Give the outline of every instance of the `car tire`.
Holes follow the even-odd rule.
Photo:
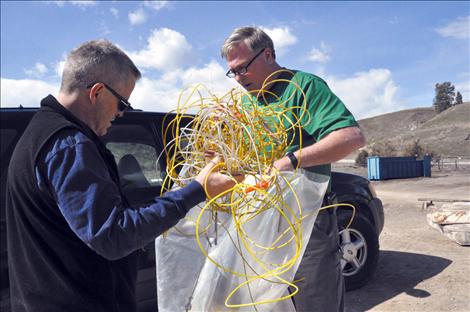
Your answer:
[[[345,229],[350,220],[352,214],[350,210],[340,209],[337,213],[338,218],[339,240],[342,252],[342,256],[341,263],[345,280],[346,291],[357,289],[366,284],[372,277],[376,269],[379,256],[379,245],[378,236],[372,223],[364,214],[358,213],[356,208],[356,214],[349,228]]]

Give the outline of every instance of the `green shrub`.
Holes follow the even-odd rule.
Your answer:
[[[419,157],[423,155],[423,149],[419,142],[419,139],[412,142],[411,142],[406,145],[405,146],[403,150],[403,156],[412,156]]]
[[[367,157],[369,156],[369,152],[368,154],[367,150],[361,150],[356,157],[355,162],[356,164],[360,166],[365,167],[367,166]]]
[[[393,144],[389,141],[381,142],[383,141],[380,142],[375,142],[373,145],[372,143],[370,155],[371,156],[388,157],[397,156],[397,152],[396,149]]]
[[[413,156],[418,158],[421,159],[426,155],[428,155],[432,157],[436,157],[437,155],[434,151],[429,148],[424,146],[421,144],[419,139],[417,139],[412,142],[408,143],[404,148],[402,154],[402,156]]]

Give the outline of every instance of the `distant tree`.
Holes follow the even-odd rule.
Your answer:
[[[434,108],[437,113],[440,113],[448,108],[452,106],[453,102],[454,102],[455,92],[454,93],[455,87],[450,83],[452,82],[444,82],[442,83],[436,83],[435,88],[435,97],[433,103]]]
[[[408,143],[405,147],[403,152],[403,156],[412,156],[419,157],[423,155],[424,151],[424,150],[419,141],[421,140],[417,139],[412,142]]]
[[[391,141],[380,141],[372,144],[369,156],[374,156],[385,157],[396,156],[397,152],[397,151],[394,145]]]
[[[365,167],[367,166],[367,157],[369,156],[369,152],[368,154],[367,150],[361,150],[356,157],[355,162],[356,164],[360,166]]]
[[[462,96],[460,92],[458,90],[455,98],[455,102],[454,105],[462,104],[463,102]]]
[[[426,155],[433,157],[437,156],[437,154],[431,149],[427,146],[423,146],[420,142],[420,138],[405,145],[404,148],[401,153],[402,156],[413,156],[421,159]]]

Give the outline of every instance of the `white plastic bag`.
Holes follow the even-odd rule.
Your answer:
[[[195,223],[204,205],[192,209],[185,219],[181,221],[165,235],[156,239],[158,307],[160,312],[171,311],[254,311],[254,303],[258,311],[295,311],[291,299],[278,300],[289,295],[287,288],[293,279],[303,254],[328,185],[328,177],[299,170],[296,174],[292,172],[284,172],[280,175],[289,183],[281,182],[278,190],[271,186],[265,199],[257,204],[262,211],[254,217],[249,214],[239,217],[244,218],[244,222],[234,222],[234,215],[222,212],[217,212],[217,227],[213,221],[214,214],[207,210],[201,215],[199,231],[211,225],[200,237],[201,246],[207,253],[207,258],[200,249],[194,236],[196,227]],[[302,239],[297,242],[291,239],[293,233],[300,230]],[[282,191],[283,203],[269,200]],[[284,247],[271,250],[267,250],[259,246],[269,247],[274,245]],[[261,204],[268,202],[273,205],[268,209],[263,209]],[[268,274],[280,268],[285,271],[281,274]],[[290,267],[285,265],[297,255],[296,261],[291,261]],[[229,308],[225,305],[225,301],[234,306]],[[242,224],[243,229],[237,228],[237,224]],[[216,266],[214,261],[222,267]]]

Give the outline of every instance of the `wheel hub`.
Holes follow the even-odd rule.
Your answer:
[[[344,276],[350,276],[356,274],[364,265],[366,261],[367,257],[367,247],[366,242],[364,237],[358,230],[351,228],[343,230],[339,233],[340,237],[340,246],[342,254],[341,264],[342,270]]]
[[[350,262],[354,259],[356,258],[358,251],[356,247],[351,243],[348,243],[342,246],[341,247],[343,253],[343,257],[346,261]]]

